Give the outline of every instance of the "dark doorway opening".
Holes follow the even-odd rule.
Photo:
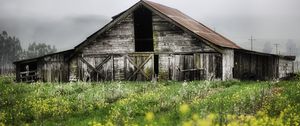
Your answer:
[[[158,75],[159,73],[159,55],[154,55],[154,71],[155,75]]]
[[[28,62],[30,63],[25,63],[20,65],[20,72],[18,76],[20,77],[20,81],[25,82],[34,82],[38,80],[37,75],[37,62]]]
[[[154,50],[153,43],[153,37],[152,18],[152,12],[149,10],[143,7],[141,7],[134,11],[134,25],[135,43],[135,51],[138,52],[151,52]]]
[[[37,62],[31,62],[29,63],[21,64],[21,69],[20,67],[21,72],[30,71],[36,71],[37,69]]]

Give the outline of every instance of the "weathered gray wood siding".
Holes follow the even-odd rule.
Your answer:
[[[70,80],[72,81],[81,80],[86,81],[91,80],[95,81],[106,80],[111,80],[115,79],[125,80],[126,76],[125,69],[132,72],[131,67],[133,66],[127,66],[127,61],[125,56],[117,55],[111,55],[108,54],[120,53],[130,53],[134,52],[135,47],[134,46],[134,30],[133,19],[132,15],[130,15],[115,25],[104,33],[100,35],[92,42],[88,45],[83,48],[70,62]],[[102,63],[101,67],[97,73],[93,69],[100,65]],[[81,61],[86,59],[86,62]],[[103,55],[107,53],[108,55]],[[111,57],[108,59],[106,58]]]
[[[191,80],[210,79],[221,78],[220,74],[222,73],[220,70],[222,66],[220,64],[222,63],[220,54],[218,53],[212,48],[208,46],[201,40],[194,37],[166,20],[155,14],[153,14],[153,32],[154,48],[155,52],[163,53],[167,52],[167,53],[190,52],[190,54],[174,54],[170,55],[170,54],[159,55],[159,79],[186,80]]]
[[[234,50],[232,49],[225,49],[222,55],[222,79],[224,80],[228,80],[233,79],[233,75],[234,59]]]
[[[212,52],[216,52],[216,51],[202,42],[205,40],[200,40],[185,32],[183,30],[172,24],[166,20],[155,14],[153,14],[153,30],[154,50],[157,52],[191,52],[195,51]]]
[[[282,58],[279,58],[279,67],[278,65],[279,69],[279,78],[283,78],[288,76],[289,74],[294,73],[294,62],[290,60]]]
[[[134,46],[134,32],[133,19],[132,15],[129,15],[129,16],[115,25],[104,33],[100,35],[91,43],[83,48],[82,51],[83,54],[89,54],[108,53],[121,53],[134,52],[135,47]]]
[[[278,56],[270,55],[265,55],[249,53],[248,52],[235,50],[234,55],[234,78],[238,79],[253,80],[270,80],[278,78]]]
[[[204,80],[221,79],[222,77],[222,58],[221,54],[217,53],[194,53],[194,54],[174,55],[173,56],[171,64],[172,65],[170,71],[171,69],[170,75],[171,73],[172,80]]]
[[[98,36],[96,40],[85,46],[70,62],[70,80],[96,81],[107,80],[150,80],[154,75],[154,55],[158,55],[159,59],[159,79],[187,80],[213,79],[222,77],[222,57],[220,53],[218,53],[212,48],[204,44],[203,40],[200,40],[190,35],[157,15],[153,14],[153,36],[154,52],[135,53],[134,24],[132,15],[130,15],[109,30],[103,34]]]
[[[70,77],[71,81],[75,81],[79,80],[86,81],[99,81],[120,80],[150,80],[153,74],[153,57],[152,59],[153,54],[135,54],[129,53],[131,54],[124,53],[118,54],[112,53],[110,54],[94,54],[78,56],[78,58],[75,58],[70,61]],[[140,65],[143,67],[136,71]],[[139,72],[143,71],[144,73]],[[146,75],[147,77],[143,76]]]
[[[69,60],[73,51],[74,50],[70,50],[62,52],[47,55],[45,56],[40,57],[26,60],[15,63],[17,68],[17,71],[16,78],[19,83],[20,81],[27,82],[41,81],[48,82],[68,82],[69,80]],[[30,68],[27,71],[26,67]]]
[[[69,81],[69,74],[68,66],[69,68],[68,61],[67,61],[70,55],[58,54],[54,55],[44,57],[39,61],[38,65],[37,69],[38,67],[37,73],[38,71],[38,79],[39,77],[41,81],[48,82],[65,82]]]

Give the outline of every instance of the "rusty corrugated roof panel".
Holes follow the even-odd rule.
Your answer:
[[[161,13],[168,17],[174,21],[179,24],[203,38],[216,45],[223,47],[238,49],[240,49],[240,47],[233,42],[219,34],[200,23],[192,18],[188,16],[176,9],[169,7],[156,3],[144,0],[142,1],[144,2],[152,7]]]

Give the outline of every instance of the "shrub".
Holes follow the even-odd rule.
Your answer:
[[[10,84],[14,83],[13,79],[14,81],[14,78],[10,76],[3,76],[1,77],[0,78],[0,83],[5,84]]]

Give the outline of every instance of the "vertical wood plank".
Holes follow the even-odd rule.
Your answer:
[[[115,79],[115,68],[114,55],[111,55],[112,65],[112,81],[116,80]]]

